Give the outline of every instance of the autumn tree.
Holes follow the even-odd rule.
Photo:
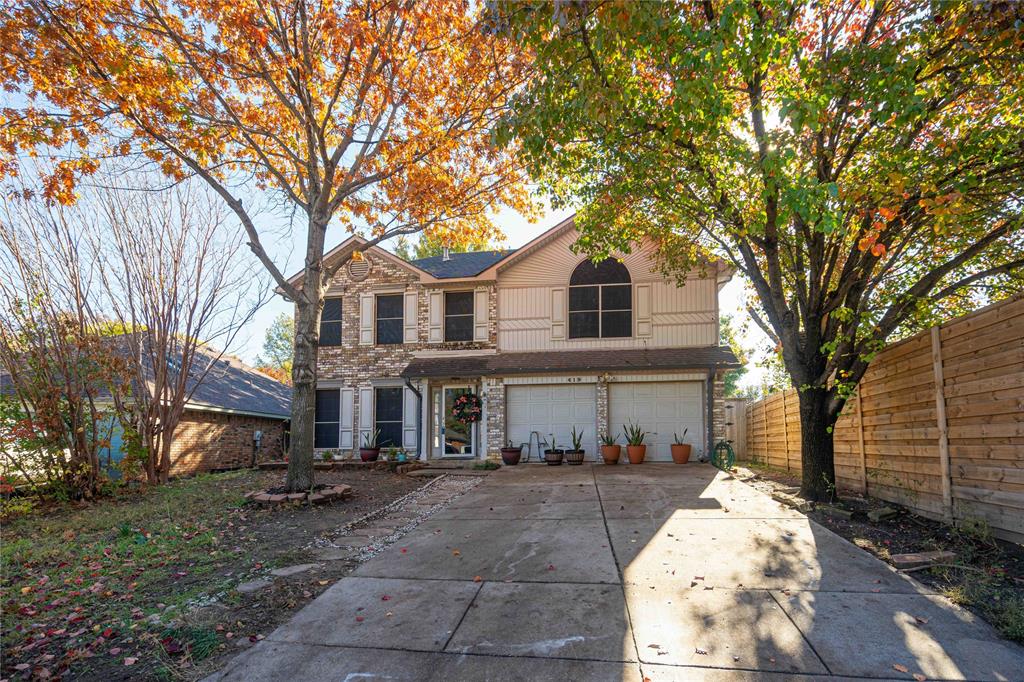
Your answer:
[[[262,354],[258,356],[256,362],[257,368],[286,383],[290,381],[295,331],[294,317],[286,313],[281,313],[274,320],[265,332]]]
[[[114,404],[128,398],[131,374],[125,358],[111,353],[104,330],[97,325],[91,301],[100,284],[95,263],[76,224],[61,210],[47,211],[29,195],[5,189],[0,195],[0,405],[4,425],[0,431],[0,473],[13,474],[42,495],[44,491],[64,499],[95,496],[102,481],[102,452],[109,447],[111,432],[118,415]]]
[[[88,235],[88,247],[81,256],[93,262],[100,286],[90,298],[90,307],[98,317],[115,323],[119,333],[108,338],[110,351],[128,359],[133,388],[131,398],[118,408],[124,427],[131,428],[140,441],[141,465],[150,484],[166,483],[171,475],[173,440],[188,403],[202,384],[222,371],[223,349],[231,347],[238,333],[265,301],[266,283],[253,275],[251,258],[229,212],[207,187],[195,180],[162,190],[151,176],[131,174],[129,183],[135,190],[101,188],[92,190],[72,209],[77,233]]]
[[[1014,3],[975,3],[710,0],[692,3],[647,2],[491,3],[502,29],[536,54],[537,76],[507,122],[502,138],[521,141],[532,167],[556,201],[579,205],[580,249],[595,256],[628,249],[642,236],[659,242],[663,268],[674,275],[696,266],[706,253],[725,259],[749,280],[757,296],[750,315],[780,349],[791,384],[799,390],[804,497],[822,500],[835,483],[832,427],[873,357],[891,337],[1022,288],[1024,169],[1024,6]]]
[[[94,171],[103,156],[133,154],[152,161],[173,181],[194,175],[212,187],[239,220],[250,247],[296,310],[291,443],[287,488],[294,492],[312,487],[313,418],[319,324],[326,288],[341,264],[325,265],[323,255],[329,225],[364,233],[369,244],[418,231],[453,242],[481,240],[496,233],[487,216],[501,204],[527,209],[523,179],[510,154],[492,147],[489,129],[526,72],[518,48],[481,21],[478,11],[461,0],[360,0],[275,2],[222,0],[12,0],[0,19],[0,71],[15,102],[2,112],[0,145],[9,155],[46,150],[61,161],[47,180],[47,196],[54,201],[71,202],[77,179]],[[269,197],[305,232],[301,277],[293,284],[270,254],[252,208]]]
[[[447,247],[450,253],[459,253],[485,251],[497,248],[486,241],[466,242],[447,245],[436,239],[422,236],[414,242],[402,237],[397,240],[394,253],[404,260],[415,260],[442,255]]]

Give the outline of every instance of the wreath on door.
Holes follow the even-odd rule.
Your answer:
[[[482,402],[478,395],[470,393],[466,393],[457,397],[453,402],[451,412],[453,418],[463,424],[471,424],[480,421],[482,416]]]

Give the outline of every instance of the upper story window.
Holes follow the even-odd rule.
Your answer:
[[[569,338],[601,338],[630,337],[632,333],[632,287],[628,269],[615,258],[607,258],[596,264],[588,260],[578,265],[572,273],[569,284]]]
[[[339,346],[342,342],[341,334],[342,314],[342,298],[327,298],[325,300],[320,325],[320,346]]]
[[[444,292],[444,338],[445,342],[458,341],[472,341],[474,332],[473,292]]]
[[[398,294],[376,295],[376,341],[377,345],[398,344],[403,344],[403,328],[404,324],[403,305],[403,294]]]

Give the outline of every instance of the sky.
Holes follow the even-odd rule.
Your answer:
[[[740,387],[760,385],[763,372],[754,361],[763,356],[769,345],[767,337],[750,320],[742,304],[744,284],[739,276],[735,277],[721,290],[719,297],[721,314],[732,314],[738,328],[738,336],[750,360],[747,373],[740,382]],[[494,216],[493,220],[507,238],[500,246],[504,248],[518,248],[572,214],[571,210],[552,209],[532,223],[516,212],[509,209]],[[292,306],[279,296],[274,296],[270,302],[260,309],[238,336],[230,351],[250,363],[254,363],[261,350],[266,330],[280,313],[292,314]],[[276,241],[267,245],[268,251],[277,264],[290,276],[300,268],[303,246],[304,230],[275,229],[271,231],[279,236]],[[345,230],[335,225],[328,229],[326,244],[328,251],[349,236]],[[259,264],[254,261],[254,267],[259,268]],[[384,243],[385,248],[390,248],[390,244]]]

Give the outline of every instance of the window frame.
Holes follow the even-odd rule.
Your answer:
[[[341,439],[340,432],[342,408],[341,399],[341,388],[315,388],[314,415],[314,449],[336,449],[340,448]],[[328,393],[330,392],[336,393],[337,399],[337,412],[334,420],[321,420],[321,410],[317,409],[320,393]],[[322,424],[334,424],[334,445],[324,445],[318,444],[318,438],[317,427]]]
[[[454,291],[444,291],[442,299],[442,337],[444,342],[472,342],[474,338],[475,312],[475,292],[472,290],[458,290]],[[449,339],[448,328],[448,321],[449,317],[458,318],[469,318],[470,322],[467,338],[453,339]],[[448,314],[448,296],[451,294],[459,294],[468,296],[469,300],[469,313]]]
[[[402,345],[404,342],[405,307],[404,298],[404,293],[378,293],[374,295],[374,345]],[[388,317],[384,318],[380,317],[379,302],[382,297],[398,299],[399,303],[399,317]],[[398,328],[397,341],[381,341],[380,337],[381,321],[386,321],[391,322],[398,319]]]
[[[393,442],[389,445],[384,445],[378,436],[378,446],[382,448],[403,448],[403,443],[405,412],[405,399],[404,388],[399,386],[375,386],[373,389],[373,430],[380,429],[379,424],[397,424],[398,440],[397,444]],[[392,419],[382,421],[379,418],[379,403],[381,391],[397,391],[399,417],[397,421]]]
[[[580,284],[569,284],[566,297],[567,323],[567,340],[634,338],[634,284],[628,270],[625,265],[620,263],[628,281],[603,282]],[[629,313],[628,333],[621,335],[610,335],[605,332],[605,315],[614,313]],[[629,308],[605,308],[605,288],[613,290],[619,288],[628,289]],[[574,319],[578,320],[580,315],[593,315],[596,319],[596,334],[590,334],[574,333]],[[581,292],[593,290],[596,308],[573,309],[573,292]],[[577,264],[570,275],[570,282],[579,268],[590,262],[585,260]],[[583,324],[577,321],[577,325]]]
[[[328,301],[338,301],[338,318],[325,318],[322,312],[321,317],[319,331],[319,346],[335,347],[343,345],[342,340],[342,325],[344,305],[342,297],[325,297],[324,313],[326,313]],[[334,325],[337,324],[337,343],[324,343],[324,333],[325,325]]]

